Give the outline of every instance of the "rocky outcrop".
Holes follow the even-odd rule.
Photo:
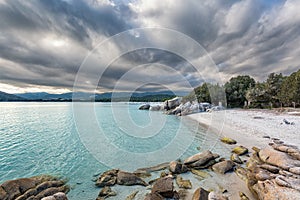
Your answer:
[[[169,110],[173,109],[180,105],[181,101],[182,101],[182,97],[175,97],[175,98],[168,100],[167,99],[164,103],[164,109]]]
[[[120,170],[113,169],[108,171],[107,171],[100,175],[96,182],[96,186],[101,187],[108,186],[112,186],[116,184],[121,185],[128,185],[126,186],[135,185],[139,185],[146,186],[148,185],[144,180],[139,177],[134,173],[125,172]]]
[[[299,152],[298,148],[289,145],[281,144],[271,144],[271,146],[265,148],[253,153],[251,157],[247,163],[247,183],[249,188],[259,199],[266,200],[282,200],[280,199],[294,200],[299,199],[300,193],[300,176],[298,171],[300,164],[300,160],[296,158],[298,157],[292,156],[298,154]]]
[[[60,180],[55,177],[50,176],[46,175],[41,175],[43,176],[39,176],[28,178],[24,178],[13,180],[7,181],[0,185],[0,200],[15,200],[38,199],[50,199],[54,200],[59,199],[66,199],[66,196],[61,194],[64,193],[64,194],[69,191],[69,187],[66,185],[66,181]]]

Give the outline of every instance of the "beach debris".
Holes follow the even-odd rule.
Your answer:
[[[187,189],[191,189],[192,188],[192,184],[191,184],[190,180],[185,180],[179,175],[177,175],[176,180],[176,184],[177,184],[179,188]]]
[[[206,190],[200,187],[197,189],[196,189],[193,195],[192,200],[206,200],[208,199],[209,191]]]
[[[140,110],[149,110],[150,108],[150,104],[144,104],[140,106],[139,109]]]
[[[45,175],[40,175],[42,176],[37,176],[29,178],[24,178],[13,180],[7,181],[0,185],[0,199],[7,200],[12,200],[35,199],[42,199],[48,197],[49,200],[51,198],[56,200],[59,196],[65,197],[60,193],[66,193],[71,189],[66,184],[66,180],[61,180],[56,177]]]
[[[98,197],[96,200],[100,200],[98,198],[107,198],[112,196],[116,196],[117,194],[116,192],[111,189],[112,188],[108,186],[104,186],[106,187],[102,188],[98,195]]]
[[[222,142],[230,145],[238,143],[233,139],[228,137],[224,137],[220,139],[221,141]]]
[[[292,122],[291,122],[285,119],[283,119],[283,122],[288,125],[294,125],[296,123]]]
[[[231,155],[230,159],[234,162],[238,164],[243,164],[243,162],[240,158],[236,153],[235,153],[231,154]]]
[[[242,146],[239,146],[235,147],[233,150],[232,148],[232,153],[234,153],[240,156],[245,154],[248,153],[248,149],[246,147]]]
[[[229,171],[232,170],[235,165],[233,161],[229,160],[224,160],[226,161],[223,161],[213,165],[212,168],[214,171],[219,173],[224,174]]]
[[[138,193],[140,191],[134,191],[134,192],[127,196],[125,200],[133,200]]]

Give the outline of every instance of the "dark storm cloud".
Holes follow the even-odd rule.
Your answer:
[[[172,52],[148,48],[127,53],[112,63],[102,76],[100,85],[103,90],[111,90],[120,79],[130,72],[122,86],[123,90],[129,90],[144,79],[148,81],[155,80],[170,85],[179,90],[187,89],[184,80],[194,87],[204,81],[215,81],[221,78],[227,80],[232,76],[239,74],[249,74],[262,81],[271,72],[282,72],[287,75],[299,68],[300,40],[300,2],[295,0],[270,0],[266,1],[252,0],[211,0],[207,1],[189,0],[182,1],[164,0],[139,1],[141,0],[123,1],[95,0],[34,0],[30,1],[12,0],[0,1],[0,83],[6,83],[27,86],[25,84],[51,86],[61,88],[72,88],[76,74],[82,62],[88,53],[102,41],[107,40],[111,36],[132,28],[147,27],[156,27],[167,28],[184,33],[202,45],[219,69],[219,73],[209,65],[200,56],[188,61]],[[166,35],[156,37],[152,35],[140,39],[138,33],[132,33],[135,39],[147,44],[156,43],[178,43],[179,48],[187,48],[179,41],[173,41]],[[83,82],[79,84],[84,88],[90,88],[88,79],[100,79],[95,72],[98,67],[106,67],[102,64],[108,62],[99,60],[94,61],[95,67],[85,72]],[[114,54],[118,54],[119,49],[129,49],[130,41],[121,41],[110,44],[114,48],[107,50]],[[194,61],[201,66],[201,75],[190,63]],[[185,51],[193,53],[193,49],[182,49]],[[158,90],[160,84],[153,86]],[[167,69],[161,66],[170,66]],[[166,89],[162,85],[161,90]]]

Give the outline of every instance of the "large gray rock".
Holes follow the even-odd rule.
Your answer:
[[[169,170],[170,172],[174,174],[179,174],[184,173],[188,171],[188,168],[183,164],[177,161],[172,161],[171,163],[170,161]]]
[[[190,167],[198,168],[205,165],[211,161],[220,156],[216,154],[214,154],[208,150],[194,155],[188,158],[184,161],[184,164],[188,165]]]
[[[229,171],[232,170],[235,165],[233,161],[229,160],[225,160],[225,161],[220,162],[212,166],[212,169],[217,172],[223,174],[224,174]]]
[[[172,198],[174,195],[174,188],[173,181],[172,177],[167,177],[161,178],[154,182],[154,184],[152,188],[151,193],[155,193],[159,194],[164,197],[167,198]]]
[[[180,97],[175,97],[175,98],[168,100],[167,99],[164,103],[164,108],[167,110],[173,109],[180,105],[180,104],[182,100],[182,98]]]
[[[117,176],[117,184],[122,185],[128,185],[126,186],[134,185],[138,185],[147,186],[148,184],[143,180],[139,177],[133,173],[126,172],[122,171],[118,171]]]

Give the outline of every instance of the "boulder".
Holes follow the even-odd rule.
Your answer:
[[[187,189],[191,189],[192,188],[192,184],[191,184],[190,180],[185,180],[180,176],[178,175],[176,178],[176,184],[177,184],[179,188]]]
[[[237,154],[233,153],[230,158],[233,162],[240,164],[243,164],[243,162]]]
[[[292,159],[287,153],[275,150],[275,149],[268,147],[263,149],[259,152],[259,156],[262,161],[268,164],[279,167],[283,169],[288,171],[291,168],[300,166],[300,161]]]
[[[117,174],[119,170],[113,169],[111,170],[109,170],[100,175],[100,176],[96,182],[95,185],[99,187],[110,186],[112,186],[116,184],[117,182]]]
[[[164,103],[164,107],[166,110],[170,110],[175,108],[180,105],[181,101],[182,101],[182,97],[175,97],[175,98],[168,100],[167,99]]]
[[[149,110],[150,106],[150,104],[143,104],[145,105],[141,105],[139,108],[139,110]]]
[[[248,149],[247,148],[242,146],[237,146],[239,147],[235,147],[232,151],[232,153],[234,153],[238,155],[243,155],[247,153],[248,153]]]
[[[183,164],[177,161],[172,161],[171,163],[170,161],[169,170],[170,172],[174,174],[179,174],[184,173],[188,171],[188,168]]]
[[[126,172],[122,171],[118,171],[117,176],[117,184],[121,185],[125,185],[129,186],[134,185],[138,185],[147,186],[148,184],[143,180],[133,173]]]
[[[225,161],[220,162],[212,166],[212,169],[217,172],[223,174],[224,174],[229,171],[232,170],[235,165],[233,161],[229,160],[225,160]]]
[[[242,193],[244,192],[239,192],[240,200],[251,200],[245,195],[247,194]]]
[[[204,189],[200,187],[201,188],[196,189],[193,195],[192,200],[208,200],[208,198],[209,192]]]
[[[216,155],[211,152],[212,151],[207,150],[207,151],[202,152],[194,155],[188,158],[184,161],[184,164],[189,165],[193,164],[193,167],[200,166],[206,164],[207,162],[216,158]]]
[[[164,197],[167,198],[172,198],[174,195],[174,191],[173,181],[172,177],[166,176],[168,177],[161,178],[154,182],[154,184],[152,188],[151,193],[155,193],[159,194]]]
[[[148,110],[153,111],[159,111],[163,110],[163,106],[161,105],[154,105],[150,106],[150,109]]]
[[[104,186],[106,187],[102,188],[98,195],[98,197],[102,197],[106,198],[111,196],[115,196],[118,194],[114,191],[112,191],[112,189],[108,186]]]
[[[235,140],[228,137],[224,137],[220,139],[221,141],[221,142],[232,145],[232,144],[236,144],[237,142]]]

